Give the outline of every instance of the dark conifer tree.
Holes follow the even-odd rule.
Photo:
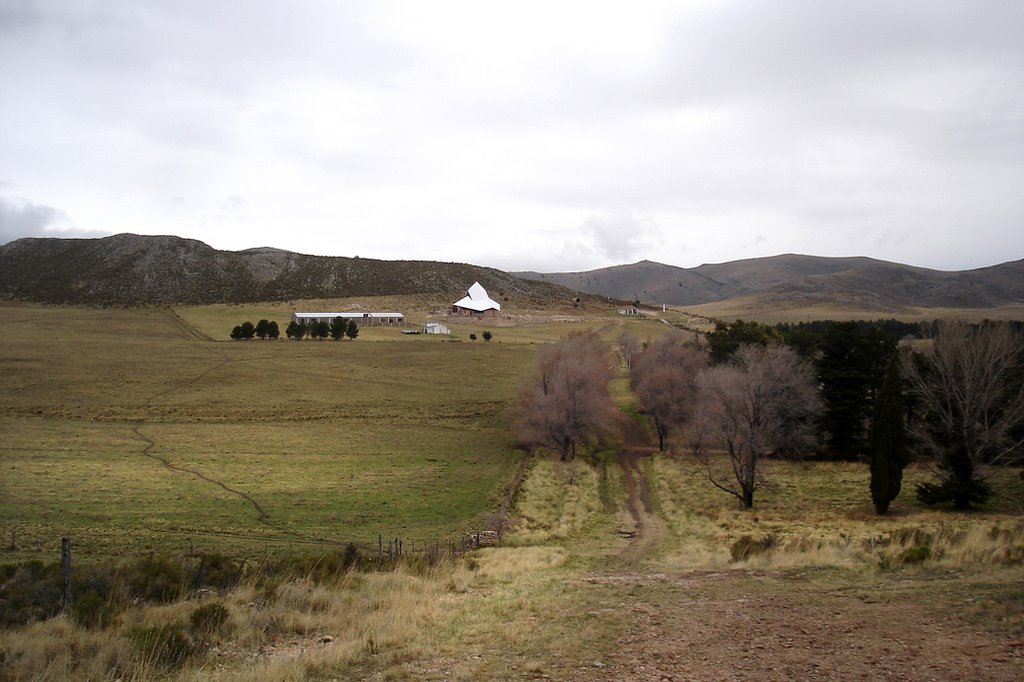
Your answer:
[[[334,340],[338,340],[344,335],[347,328],[347,323],[341,316],[337,316],[332,321],[330,327],[330,335]]]
[[[878,329],[854,322],[833,323],[822,337],[818,362],[818,373],[825,405],[823,424],[828,458],[855,459],[864,455],[868,449],[868,433],[876,393],[882,382],[890,359],[895,349],[895,340],[882,335]]]
[[[901,492],[903,470],[907,463],[906,433],[904,419],[904,404],[898,359],[894,356],[890,361],[883,384],[877,396],[875,403],[870,436],[871,476],[870,490],[877,514],[885,514],[890,504]]]

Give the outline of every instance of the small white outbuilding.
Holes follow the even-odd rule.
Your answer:
[[[427,322],[423,329],[424,334],[446,335],[450,334],[449,328],[444,324],[436,322]]]

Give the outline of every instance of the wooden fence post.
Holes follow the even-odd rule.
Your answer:
[[[61,598],[62,604],[67,605],[70,599],[70,579],[71,557],[71,545],[69,537],[62,537],[61,542]]]

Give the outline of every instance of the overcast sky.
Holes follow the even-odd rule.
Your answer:
[[[461,261],[513,270],[581,270],[648,259],[683,266],[792,252],[830,256],[863,255],[948,271],[1024,258],[1024,3],[1019,0],[600,2],[442,2],[57,0],[45,2],[0,0],[0,243],[24,236],[99,236],[122,232],[181,235],[230,251],[264,245],[319,255]]]

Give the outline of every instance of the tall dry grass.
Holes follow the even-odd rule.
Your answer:
[[[167,605],[135,605],[122,612],[114,625],[101,630],[78,626],[66,615],[0,632],[0,679],[58,681],[74,679],[115,680],[301,680],[319,676],[355,676],[371,659],[375,668],[417,657],[429,631],[439,618],[439,597],[468,583],[470,571],[450,561],[424,573],[407,567],[380,573],[346,573],[323,583],[303,577],[276,583],[253,577],[227,593],[183,600]],[[157,647],[146,647],[140,634],[153,631],[181,633],[190,653],[181,662],[165,660],[165,649],[175,643],[157,639]],[[202,631],[189,619],[197,608],[214,600],[227,608],[228,620],[213,631]]]
[[[659,509],[670,532],[661,549],[665,566],[685,569],[719,569],[733,567],[786,569],[812,567],[831,567],[870,572],[919,565],[952,569],[1015,565],[1024,563],[1024,520],[1020,512],[1022,489],[1014,481],[1015,471],[993,470],[990,481],[999,489],[999,507],[968,514],[925,508],[915,500],[914,485],[929,478],[928,468],[916,465],[907,470],[902,493],[886,517],[874,514],[868,490],[869,473],[865,464],[772,462],[768,486],[757,494],[753,511],[740,510],[733,500],[710,486],[700,465],[687,457],[657,457],[650,468]]]
[[[506,537],[508,544],[525,545],[564,540],[583,530],[602,507],[599,491],[599,478],[595,467],[579,459],[563,462],[550,459],[544,459],[537,462],[522,486],[518,495],[516,506],[517,517],[511,532]]]

